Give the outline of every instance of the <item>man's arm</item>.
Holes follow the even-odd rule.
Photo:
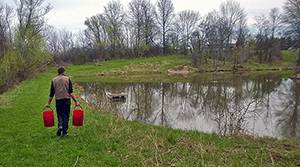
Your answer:
[[[55,94],[55,89],[53,83],[53,81],[51,81],[51,82],[50,92],[49,97],[48,103],[49,107]]]
[[[79,106],[80,105],[75,96],[73,93],[73,87],[72,82],[69,78],[69,88],[68,92],[71,97],[75,103],[76,106]]]

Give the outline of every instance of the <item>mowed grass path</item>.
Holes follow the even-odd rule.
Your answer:
[[[220,137],[216,135],[193,132],[187,132],[148,125],[136,122],[130,122],[123,120],[112,114],[103,112],[98,112],[90,108],[82,102],[83,107],[86,109],[85,122],[85,126],[81,128],[70,127],[70,135],[66,138],[57,138],[55,135],[55,128],[47,129],[43,127],[41,113],[43,106],[47,101],[49,91],[50,81],[55,75],[55,71],[53,69],[39,75],[35,78],[24,82],[12,90],[0,96],[0,166],[75,166],[118,166],[235,166],[295,166],[299,163],[300,157],[300,140],[281,140],[258,138],[260,139],[254,139],[247,137]],[[81,73],[91,74],[107,70],[115,63],[112,61],[99,66],[92,65],[76,66],[69,67],[69,74],[75,77]],[[117,69],[127,64],[118,61]]]

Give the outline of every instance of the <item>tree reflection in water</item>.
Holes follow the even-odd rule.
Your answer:
[[[300,82],[299,80],[293,81],[289,80],[286,85],[282,85],[282,89],[278,92],[278,96],[280,97],[280,101],[279,105],[281,106],[281,109],[276,111],[276,117],[278,117],[277,126],[277,127],[281,129],[282,135],[281,133],[282,136],[293,137],[300,137],[300,105],[299,107],[300,101]]]
[[[300,82],[289,80],[284,80],[275,76],[261,76],[251,80],[238,78],[234,80],[196,81],[189,83],[156,83],[134,84],[109,84],[107,85],[91,83],[82,85],[84,89],[82,96],[86,101],[94,105],[102,111],[114,112],[128,120],[136,120],[152,124],[189,130],[195,130],[223,135],[241,134],[247,134],[259,136],[284,137],[299,137],[300,125],[299,126]],[[106,98],[105,91],[118,92],[127,92],[127,99],[123,102],[113,102]]]

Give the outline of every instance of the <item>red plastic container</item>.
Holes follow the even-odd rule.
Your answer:
[[[84,116],[84,112],[81,106],[76,106],[73,111],[73,126],[83,126]]]
[[[43,112],[43,115],[44,127],[49,128],[54,126],[54,113],[53,111],[50,107],[46,107]],[[46,110],[47,109],[49,110]]]

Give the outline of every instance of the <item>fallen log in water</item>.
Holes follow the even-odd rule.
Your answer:
[[[121,101],[126,100],[126,98],[127,94],[125,93],[113,93],[105,91],[105,93],[108,99],[115,101]]]

